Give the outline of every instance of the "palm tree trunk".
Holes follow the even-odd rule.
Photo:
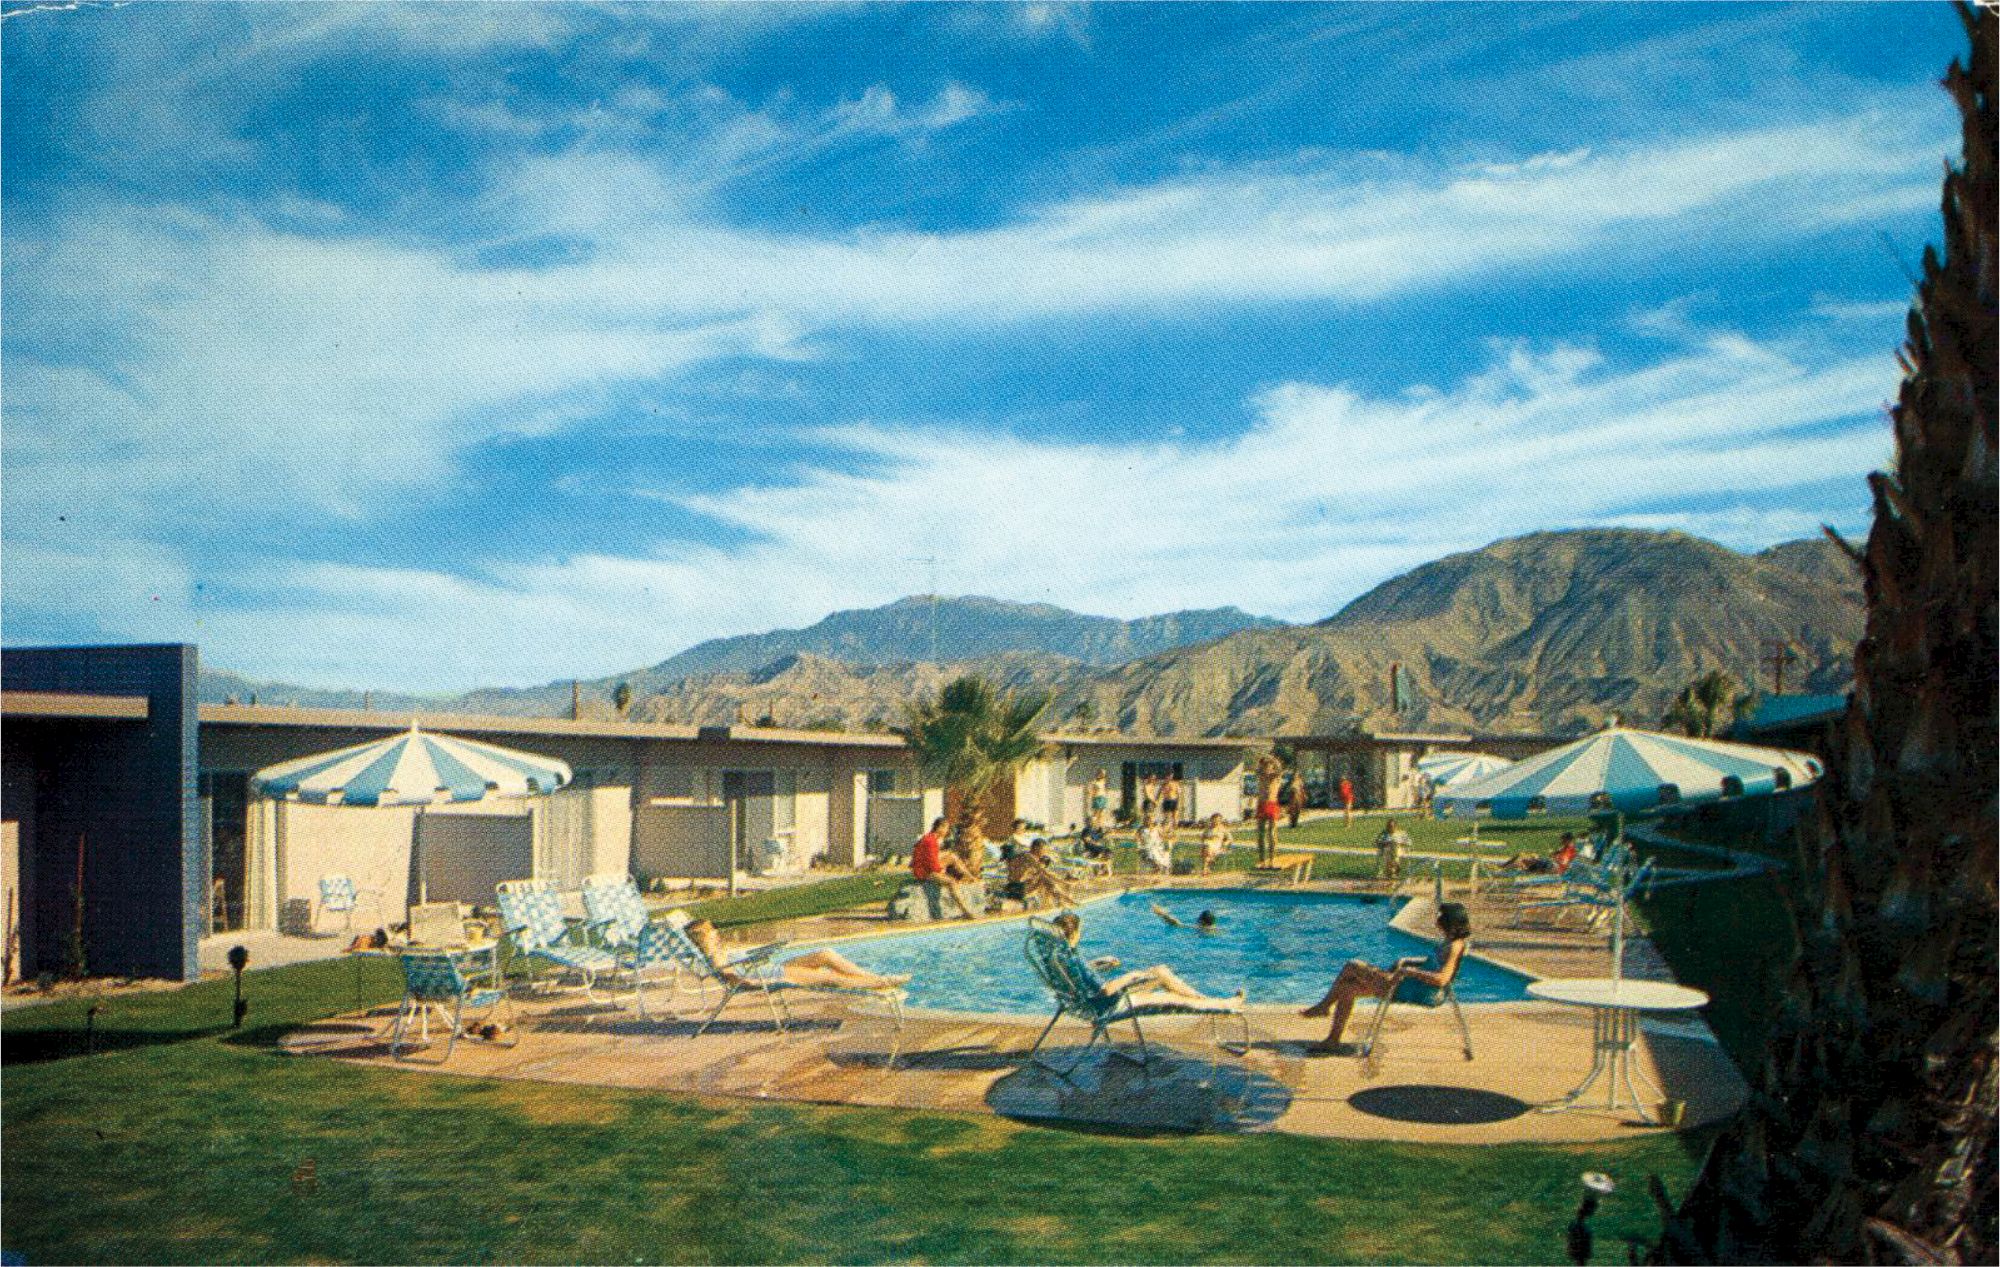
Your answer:
[[[1654,1259],[1671,1262],[1996,1262],[1995,1224],[1996,888],[1996,659],[2000,657],[1996,507],[1995,12],[1960,8],[1972,42],[1969,66],[1954,62],[1944,82],[1963,114],[1964,158],[1944,179],[1944,258],[1929,250],[1903,356],[1907,374],[1894,412],[1896,471],[1871,477],[1875,518],[1860,562],[1869,609],[1849,709],[1831,736],[1816,818],[1800,831],[1800,883],[1791,903],[1801,948],[1750,1107],[1721,1137],[1677,1212],[1654,1183],[1667,1223]]]

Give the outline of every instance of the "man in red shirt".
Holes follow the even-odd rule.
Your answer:
[[[1345,825],[1351,825],[1352,821],[1355,797],[1355,793],[1351,780],[1343,775],[1339,782],[1338,788],[1340,799],[1342,803]]]
[[[961,883],[975,880],[957,855],[942,851],[942,836],[947,820],[941,817],[934,821],[929,831],[915,844],[911,858],[912,877],[929,887],[941,887],[949,893],[965,919],[976,918],[961,888]]]

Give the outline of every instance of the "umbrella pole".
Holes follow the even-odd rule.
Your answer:
[[[1622,969],[1625,934],[1625,868],[1621,865],[1617,879],[1618,886],[1612,954],[1612,978],[1615,984],[1622,980]]]

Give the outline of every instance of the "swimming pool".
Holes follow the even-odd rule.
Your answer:
[[[1244,988],[1250,1003],[1305,1005],[1321,996],[1337,969],[1351,957],[1380,963],[1427,952],[1431,944],[1388,926],[1397,904],[1375,897],[1227,889],[1134,892],[1084,905],[1082,947],[1085,956],[1117,955],[1128,969],[1166,962],[1195,987],[1220,995]],[[979,925],[943,924],[912,932],[838,942],[838,951],[877,973],[910,973],[909,1001],[914,1007],[1012,1014],[1045,1014],[1052,1005],[1047,991],[1034,976],[1023,954],[1023,921]],[[1462,968],[1456,991],[1463,1002],[1523,1000],[1528,978],[1473,958]],[[1213,933],[1198,933],[1192,926],[1203,909],[1215,911],[1219,924]],[[1149,910],[1155,902],[1189,926],[1175,929]]]

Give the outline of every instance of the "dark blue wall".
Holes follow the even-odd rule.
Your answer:
[[[89,973],[191,979],[198,975],[198,947],[208,872],[199,821],[196,695],[197,652],[192,645],[11,649],[0,653],[0,682],[7,690],[147,697],[150,711],[145,721],[12,717],[5,726],[6,817],[20,822],[24,883],[23,970],[61,972],[69,965],[79,836],[84,845],[84,943]]]

